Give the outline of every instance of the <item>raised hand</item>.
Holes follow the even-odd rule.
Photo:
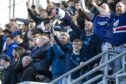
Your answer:
[[[91,3],[93,6],[97,6],[96,2],[94,1],[96,0],[92,0]]]
[[[55,43],[56,45],[56,42],[54,38],[54,35],[52,34],[50,34],[50,43],[52,47]]]
[[[91,12],[86,8],[85,1],[86,0],[80,0],[81,10],[85,12],[89,12],[87,13]]]
[[[83,68],[85,66],[85,62],[80,62],[80,66]]]
[[[26,3],[26,7],[29,8],[30,6],[30,0],[28,0]]]

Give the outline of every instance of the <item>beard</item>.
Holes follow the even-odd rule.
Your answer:
[[[121,9],[117,9],[117,12],[120,16],[123,12]]]

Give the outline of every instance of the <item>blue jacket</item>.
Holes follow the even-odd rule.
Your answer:
[[[18,47],[17,43],[14,42],[9,45],[7,45],[6,50],[6,55],[10,56],[12,63],[14,61],[13,56],[13,54],[12,53],[14,48]]]
[[[114,46],[119,46],[123,44],[126,44],[126,36],[125,38],[126,34],[126,21],[125,23],[126,19],[126,12],[120,15],[115,14],[111,14],[110,17],[112,20],[113,33],[112,38]]]
[[[95,16],[92,21],[93,21],[94,27],[94,33],[96,33],[96,34],[102,41],[103,42],[107,42],[112,43],[112,28],[111,24],[112,20],[107,17],[99,16]]]
[[[65,66],[65,54],[57,44],[54,44],[56,45],[52,45],[54,46],[50,48],[48,54],[48,59],[51,63],[52,67],[52,73],[53,79],[54,79],[62,75],[63,74],[65,69],[64,70]]]

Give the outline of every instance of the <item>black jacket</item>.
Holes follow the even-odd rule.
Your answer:
[[[83,42],[84,48],[83,46],[84,50],[83,53],[84,51],[84,55],[86,55],[88,59],[89,59],[95,56],[101,52],[101,42],[100,37],[99,39],[97,35],[93,33],[92,35],[88,36],[86,36],[86,32],[77,27],[74,23],[69,16],[66,15],[62,20],[64,25],[68,26],[69,25],[76,34],[76,35],[80,36],[80,38]]]
[[[32,58],[36,61],[32,64],[35,66],[36,70],[41,71],[46,71],[44,72],[49,71],[49,67],[50,65],[48,59],[47,61],[48,50],[50,47],[50,45],[45,45],[41,47],[32,54]]]
[[[16,84],[16,74],[14,68],[14,67],[15,66],[11,65],[6,69],[4,70],[2,78],[2,84]]]
[[[21,55],[19,60],[17,60],[19,61],[15,63],[14,67],[16,75],[16,81],[19,82],[20,78],[20,77],[22,74],[23,70],[22,61],[23,57],[28,55],[28,53],[23,53],[25,54]]]

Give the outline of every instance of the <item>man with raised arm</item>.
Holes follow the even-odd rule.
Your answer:
[[[99,12],[108,17],[112,19],[112,25],[111,23],[113,30],[113,36],[112,37],[114,46],[117,46],[115,47],[119,46],[118,47],[124,44],[126,43],[126,37],[125,39],[126,33],[126,21],[125,23],[126,19],[126,13],[125,6],[122,2],[118,2],[116,5],[116,13],[110,13],[103,10],[104,9],[100,7],[94,2],[96,1],[92,0],[91,4],[96,7]]]
[[[82,5],[80,6],[82,6],[81,9],[87,17],[91,20],[92,20],[94,27],[94,29],[93,30],[96,35],[98,35],[98,36],[102,41],[102,47],[106,46],[106,43],[112,43],[112,32],[111,19],[103,14],[101,11],[99,15],[96,15],[91,12],[91,11],[86,8],[85,4],[85,0],[82,0],[80,1]],[[106,3],[104,3],[100,6],[104,11],[109,13],[110,12],[109,7]]]

